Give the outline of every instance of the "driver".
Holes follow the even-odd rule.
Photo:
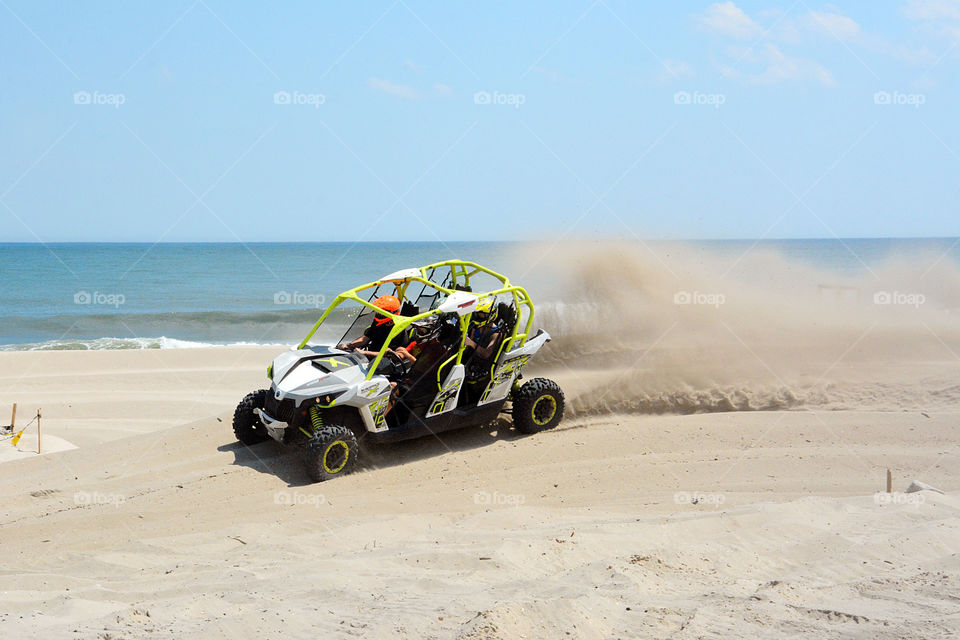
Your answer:
[[[370,357],[375,357],[383,347],[390,332],[394,325],[393,320],[385,315],[377,313],[369,326],[360,337],[348,343],[342,343],[338,345],[338,349],[349,351],[357,350],[361,354]],[[390,295],[379,296],[372,305],[388,313],[395,314],[401,309],[401,302],[396,296]],[[402,333],[395,336],[388,348],[388,354],[394,354],[393,349],[403,343],[404,337]]]

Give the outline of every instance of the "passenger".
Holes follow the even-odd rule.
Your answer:
[[[442,319],[435,322],[425,321],[414,325],[414,339],[405,347],[398,348],[396,352],[401,358],[411,364],[406,374],[399,384],[390,382],[394,390],[385,415],[391,411],[398,400],[402,398],[408,406],[432,398],[438,390],[436,379],[436,373],[445,355],[449,353],[451,346],[441,339],[444,329]]]
[[[495,351],[501,332],[501,328],[497,322],[497,313],[493,297],[480,300],[471,319],[471,325],[465,341],[466,347],[472,349],[471,361],[479,360],[488,362],[496,355]]]
[[[432,339],[436,339],[436,335],[430,336],[435,333],[437,328],[436,322],[428,320],[422,320],[413,323],[411,326],[410,335],[411,340],[406,346],[402,346],[395,349],[395,353],[403,360],[412,364],[416,362],[418,356],[423,349],[425,343]]]

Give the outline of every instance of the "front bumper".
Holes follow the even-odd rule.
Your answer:
[[[255,412],[266,429],[269,436],[279,442],[283,443],[286,430],[289,426],[288,423],[274,418],[270,416],[262,409],[256,408]]]

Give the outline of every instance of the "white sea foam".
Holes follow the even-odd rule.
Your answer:
[[[70,339],[54,340],[32,343],[0,345],[0,351],[42,351],[95,350],[182,349],[220,347],[251,346],[268,346],[262,343],[246,342],[214,343],[183,340],[162,336],[158,337],[146,337],[126,338],[106,337],[88,340]]]

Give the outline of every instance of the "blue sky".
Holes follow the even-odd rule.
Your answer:
[[[654,238],[957,236],[960,193],[960,125],[957,80],[960,57],[960,0],[911,0],[904,2],[627,2],[620,0],[533,2],[428,2],[258,3],[193,0],[143,3],[0,1],[0,241],[213,241],[534,239],[591,235]]]

